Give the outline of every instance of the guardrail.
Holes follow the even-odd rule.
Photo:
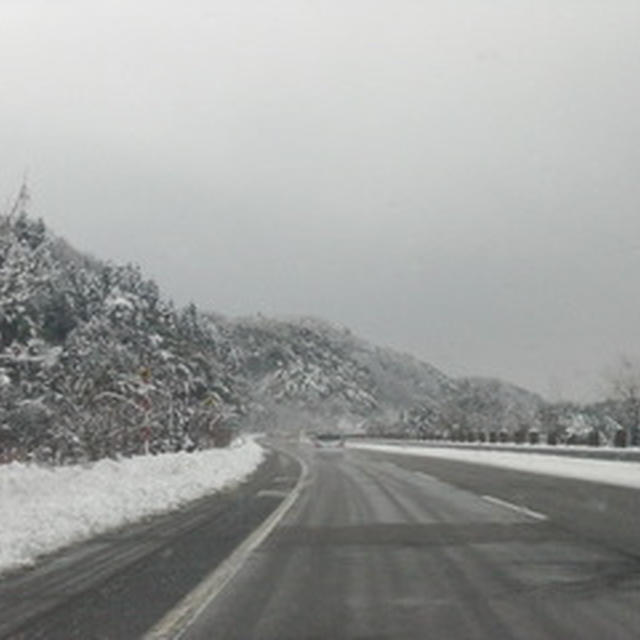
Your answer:
[[[371,437],[361,434],[348,436],[347,440],[364,440],[368,442],[427,447],[468,449],[491,451],[510,451],[524,453],[533,453],[550,455],[617,460],[640,461],[640,447],[634,447],[590,446],[586,444],[531,444],[527,442],[518,443],[510,442],[503,443],[489,442],[456,442],[448,440],[433,440],[409,438],[387,437]]]

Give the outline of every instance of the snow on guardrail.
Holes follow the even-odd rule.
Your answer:
[[[399,454],[437,458],[505,468],[533,473],[569,478],[619,486],[640,489],[640,462],[573,457],[549,454],[491,450],[398,444],[387,444],[350,441],[347,446],[351,448]]]
[[[545,455],[580,457],[615,460],[640,461],[640,447],[634,446],[625,447],[605,446],[590,446],[583,444],[559,444],[553,445],[545,443],[532,444],[528,443],[500,442],[459,442],[448,440],[435,440],[404,438],[380,438],[350,435],[348,440],[354,442],[363,442],[379,444],[402,445],[420,447],[448,448],[491,451],[511,451],[521,453],[539,453]]]

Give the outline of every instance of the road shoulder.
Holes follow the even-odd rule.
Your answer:
[[[300,471],[296,462],[284,454],[271,451],[257,471],[246,481],[235,488],[197,501],[175,512],[156,517],[123,530],[108,534],[49,556],[32,569],[8,576],[0,582],[0,637],[61,639],[80,638],[138,638],[199,583],[278,507],[287,491],[296,484]],[[277,485],[281,493],[264,491]]]

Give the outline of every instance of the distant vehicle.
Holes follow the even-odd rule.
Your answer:
[[[318,448],[340,448],[344,447],[344,438],[341,434],[331,433],[323,433],[319,434],[315,434],[313,439],[314,445]]]

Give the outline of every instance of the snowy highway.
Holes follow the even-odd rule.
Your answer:
[[[241,489],[160,520],[153,525],[89,543],[53,566],[0,588],[1,638],[156,638],[269,640],[352,639],[615,639],[636,638],[640,622],[640,555],[638,493],[636,489],[443,458],[350,448],[317,449],[308,444],[277,444],[292,455],[271,455],[255,477]],[[178,627],[165,624],[184,601],[224,566],[225,558],[283,502],[296,485],[300,493],[269,534],[247,551],[224,586],[205,596]],[[301,480],[295,458],[302,460],[306,473]]]
[[[451,461],[350,450],[305,450],[301,451],[311,471],[307,489],[271,536],[250,557],[235,579],[201,614],[180,637],[191,640],[215,638],[251,640],[370,638],[375,639],[569,639],[636,638],[640,622],[640,557],[638,499],[636,490]]]

